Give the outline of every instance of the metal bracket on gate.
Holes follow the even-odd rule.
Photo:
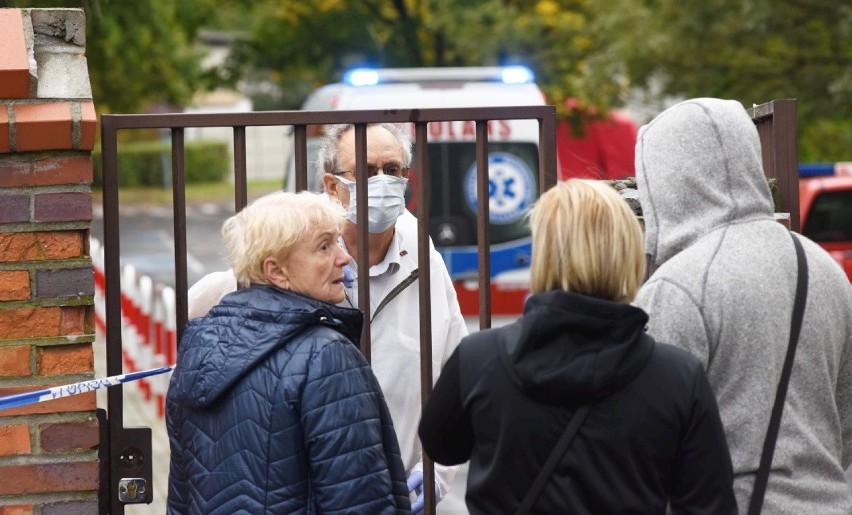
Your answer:
[[[153,498],[152,493],[152,442],[151,429],[147,427],[137,427],[135,428],[124,428],[114,435],[111,444],[111,456],[113,488],[122,504],[152,503]]]

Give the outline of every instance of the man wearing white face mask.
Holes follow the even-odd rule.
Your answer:
[[[403,212],[405,208],[404,201],[404,195],[408,182],[407,178],[391,175],[393,173],[403,173],[398,165],[388,165],[382,173],[369,177],[368,182],[368,229],[370,234],[380,234],[394,226],[398,218]],[[347,217],[352,223],[357,225],[356,206],[356,195],[355,182],[341,177],[342,173],[338,171],[337,178],[346,188],[349,193],[349,205],[347,209]]]
[[[418,497],[412,501],[412,511],[417,514],[423,510],[422,479],[422,452],[417,430],[421,412],[419,327],[416,322],[420,311],[419,302],[417,220],[405,207],[404,196],[411,157],[411,141],[403,128],[388,124],[374,124],[367,127],[368,201],[370,312],[366,314],[371,323],[371,365],[385,396],[399,442],[404,465],[409,477],[409,487]],[[345,289],[346,298],[340,305],[358,308],[357,272],[358,240],[356,208],[354,127],[350,125],[327,126],[318,156],[322,184],[327,195],[347,208],[349,221],[342,230],[343,245],[354,259],[350,266],[352,285]],[[433,383],[459,342],[468,333],[446,265],[430,242],[430,266]],[[237,289],[232,272],[212,272],[189,289],[189,317],[203,316],[224,294]],[[438,500],[446,496],[457,468],[435,465]],[[453,491],[453,505],[464,507],[463,492]],[[447,515],[466,512],[447,509],[439,505],[438,512]]]
[[[387,123],[367,126],[368,204],[370,308],[372,366],[385,395],[399,441],[405,467],[409,475],[409,487],[419,495],[411,507],[415,513],[422,509],[422,451],[416,430],[421,413],[419,331],[418,324],[412,322],[419,314],[419,287],[417,281],[417,219],[406,210],[404,196],[411,157],[411,142],[402,128]],[[355,195],[355,157],[354,128],[350,125],[327,126],[318,157],[325,193],[346,207],[350,222],[342,231],[343,244],[353,257],[352,269],[357,276],[358,248],[356,207],[359,200]],[[430,255],[433,382],[467,330],[446,265],[430,242]],[[446,495],[455,473],[455,467],[435,466],[439,500]],[[357,283],[347,290],[347,305],[358,307]]]

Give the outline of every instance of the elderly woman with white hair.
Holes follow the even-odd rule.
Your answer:
[[[224,246],[234,274],[242,288],[225,296],[207,315],[189,322],[182,338],[167,398],[167,425],[171,448],[168,513],[323,513],[327,512],[398,513],[410,510],[405,471],[390,416],[376,378],[357,346],[364,318],[359,310],[335,306],[344,299],[344,268],[351,258],[338,244],[345,213],[339,205],[318,194],[278,192],[262,197],[225,222],[222,230]]]

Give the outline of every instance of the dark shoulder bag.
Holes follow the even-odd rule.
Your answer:
[[[568,425],[531,486],[517,511],[517,515],[527,515],[531,510],[540,493],[550,478],[554,469],[565,453],[588,413],[591,406],[590,404],[586,404],[579,407],[575,412],[570,420]]]
[[[788,349],[777,389],[775,401],[762,451],[760,463],[748,509],[748,515],[757,515],[761,512],[780,424],[783,409],[802,323],[808,288],[808,272],[806,259],[801,243],[791,232],[790,234],[796,249],[798,267],[797,286],[793,309]]]

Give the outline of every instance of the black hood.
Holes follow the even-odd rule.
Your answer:
[[[526,303],[523,316],[511,328],[518,338],[508,338],[502,344],[501,354],[513,378],[527,395],[540,402],[555,404],[570,402],[583,403],[602,398],[616,391],[629,382],[644,367],[653,349],[653,341],[644,335],[648,316],[644,311],[636,307],[563,291],[551,291],[533,295]]]

